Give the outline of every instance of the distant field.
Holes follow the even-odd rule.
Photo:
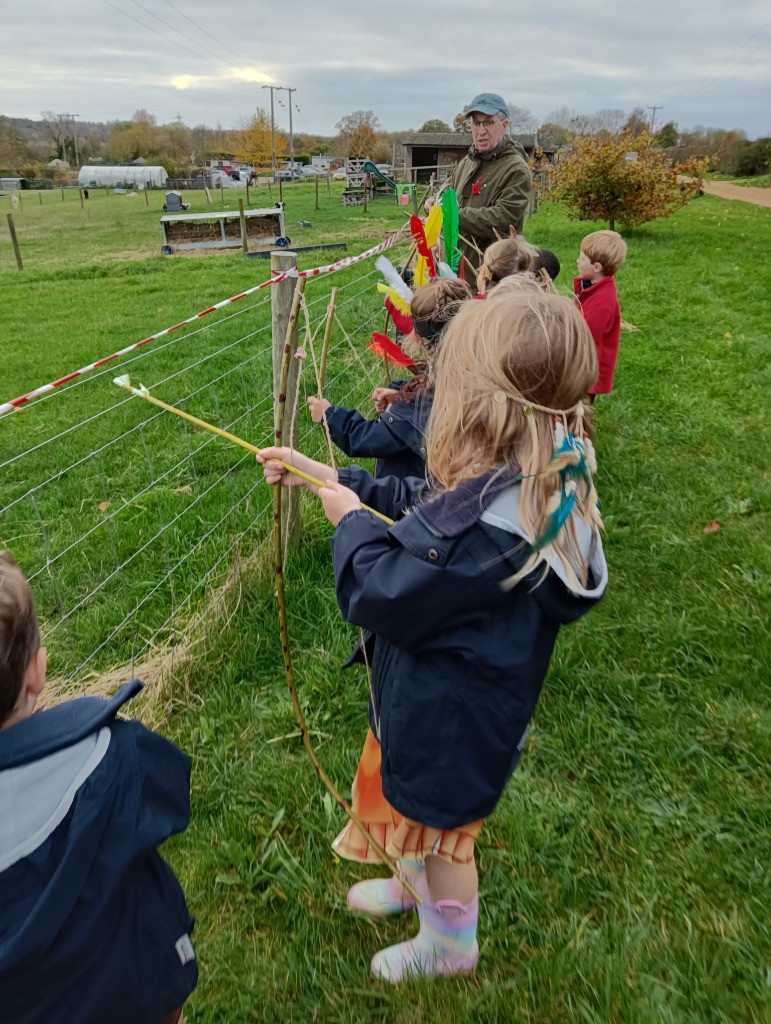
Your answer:
[[[194,912],[202,981],[186,1012],[190,1024],[509,1022],[528,1024],[760,1024],[771,1017],[769,902],[771,860],[768,414],[771,211],[704,196],[666,220],[626,234],[630,258],[617,276],[623,319],[637,330],[623,333],[614,394],[597,402],[599,476],[611,577],[607,599],[585,621],[563,631],[521,766],[479,841],[482,958],[476,978],[392,989],[368,980],[368,960],[376,950],[411,933],[412,921],[370,923],[345,912],[345,891],[363,873],[335,859],[328,846],[343,822],[303,753],[283,680],[270,566],[259,555],[269,534],[268,493],[250,462],[217,442],[199,450],[200,437],[169,418],[150,420],[137,399],[123,405],[108,373],[0,423],[0,506],[20,496],[19,506],[0,518],[0,541],[41,571],[35,587],[49,627],[59,616],[55,582],[75,596],[118,562],[130,558],[163,520],[168,526],[161,539],[52,635],[52,673],[66,677],[180,552],[194,551],[179,571],[178,593],[159,589],[139,614],[138,637],[119,634],[93,661],[101,670],[129,671],[132,654],[240,532],[238,558],[257,554],[224,612],[173,673],[163,709],[164,728],[193,758],[193,817],[189,831],[166,848]],[[14,213],[26,266],[19,274],[0,218],[2,400],[160,329],[268,276],[268,265],[231,254],[161,257],[160,192],[134,200],[94,193],[83,212],[75,194],[51,194]],[[303,495],[303,546],[288,559],[290,631],[301,696],[323,762],[344,791],[350,783],[366,725],[366,679],[339,669],[355,638],[338,613],[329,562],[330,529],[312,496]],[[269,360],[263,353],[267,308],[255,308],[195,335],[192,329],[130,370],[167,401],[189,395],[186,407],[263,442],[270,435]],[[327,391],[329,399],[361,405],[383,368],[366,353],[366,334],[382,324],[370,264],[307,284],[313,319],[322,316],[332,283],[350,300],[340,315],[367,373],[339,331]],[[299,244],[343,239],[355,253],[404,221],[401,208],[380,200],[366,214],[320,189],[322,210],[315,212],[313,184],[287,187],[287,233]],[[548,204],[528,223],[527,238],[555,251],[563,263],[560,289],[568,293],[580,238],[598,225],[576,223]],[[100,544],[67,554],[56,582],[41,541],[41,521],[51,542],[65,546],[93,525]],[[40,491],[37,514],[26,490],[82,453],[85,467]],[[299,425],[306,450],[318,450],[321,441],[303,413]],[[105,415],[46,447],[48,437],[106,409]],[[153,641],[175,643],[189,609]],[[113,540],[99,524],[105,482]],[[131,434],[93,461],[93,451],[125,430]],[[301,266],[327,262],[336,254],[309,253]],[[202,589],[221,583],[234,553]],[[305,365],[302,390],[314,389],[312,369]]]

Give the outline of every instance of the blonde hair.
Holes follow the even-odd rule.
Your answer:
[[[23,685],[25,674],[30,663],[40,646],[39,629],[33,597],[29,586],[21,571],[9,553],[0,550],[0,727],[14,709]]]
[[[521,479],[520,512],[523,529],[534,544],[543,533],[554,503],[555,487],[562,487],[561,471],[580,460],[577,450],[555,457],[555,423],[561,423],[565,434],[573,434],[587,446],[587,462],[592,466],[590,410],[582,401],[598,373],[596,349],[586,323],[572,300],[542,291],[535,282],[513,278],[499,285],[486,301],[467,303],[448,328],[436,364],[436,389],[428,430],[427,469],[431,480],[447,491],[492,470],[499,470],[503,483],[514,473]],[[508,582],[513,585],[542,563],[549,549],[564,563],[570,582],[586,581],[588,569],[579,548],[571,517],[552,542],[542,550],[533,550],[520,571]],[[594,530],[599,523],[596,492],[590,477],[577,482],[577,511]]]
[[[501,239],[491,244],[484,252],[480,269],[483,273],[488,284],[487,291],[503,279],[513,275],[531,272],[539,253],[538,249],[519,236],[513,235],[512,237]]]
[[[609,230],[600,230],[587,235],[581,242],[580,251],[586,255],[592,263],[601,263],[605,276],[613,276],[625,261],[627,254],[627,245],[619,233]]]

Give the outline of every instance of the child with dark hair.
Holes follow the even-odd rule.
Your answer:
[[[356,410],[334,405],[324,397],[308,397],[308,403],[313,421],[320,424],[324,419],[332,441],[348,456],[377,459],[375,476],[423,477],[425,460],[425,428],[431,408],[432,395],[431,366],[439,350],[443,331],[462,305],[471,295],[468,285],[458,279],[435,279],[416,292],[410,304],[414,328],[414,339],[426,354],[426,360],[418,364],[415,376],[399,388],[376,388],[371,397],[381,418],[369,421]]]
[[[560,262],[556,254],[546,249],[539,248],[531,268],[531,270],[538,280],[542,279],[543,272],[547,275],[549,281],[554,282],[558,276],[561,268]]]
[[[155,846],[186,828],[189,816],[189,760],[178,748],[136,722],[117,719],[120,708],[142,688],[138,680],[123,686],[111,700],[85,696],[34,714],[45,684],[46,664],[32,594],[25,578],[10,555],[0,551],[0,908],[0,1019],[7,1024],[173,1024],[180,1019],[182,1005],[197,985],[198,969],[190,935],[193,926],[180,885]]]

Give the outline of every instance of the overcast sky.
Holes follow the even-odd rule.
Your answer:
[[[129,119],[137,108],[146,108],[163,124],[180,114],[186,125],[234,126],[257,106],[270,107],[266,84],[293,87],[295,130],[332,135],[341,116],[358,109],[373,109],[385,130],[416,128],[435,116],[448,122],[479,91],[492,90],[544,120],[553,109],[566,106],[587,114],[602,108],[658,105],[656,125],[672,119],[683,129],[698,125],[744,129],[750,137],[771,134],[771,9],[765,0],[654,0],[632,5],[613,0],[548,0],[521,4],[510,0],[369,0],[230,0],[37,0],[6,4],[0,28],[0,114],[38,118],[43,109],[77,114],[81,120]],[[288,127],[287,93],[277,93],[276,117],[281,127]]]

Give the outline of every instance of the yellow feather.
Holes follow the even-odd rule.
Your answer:
[[[415,267],[413,283],[416,289],[425,285],[428,281],[428,273],[427,264],[425,258],[421,256],[418,256]]]
[[[431,209],[425,222],[424,229],[428,246],[431,250],[437,243],[442,226],[443,214],[441,204],[437,203]]]
[[[406,315],[411,315],[411,311],[410,304],[398,292],[382,282],[378,282],[377,286],[377,290],[388,297],[392,302],[395,307]]]

